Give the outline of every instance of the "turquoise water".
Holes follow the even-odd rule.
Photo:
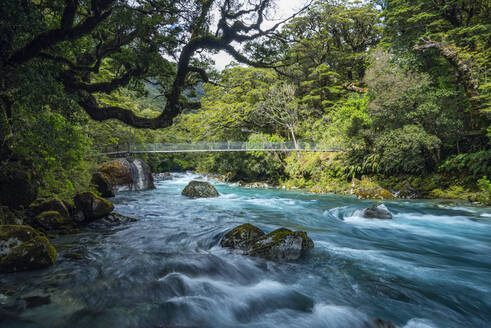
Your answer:
[[[380,317],[404,328],[451,327],[491,327],[491,214],[489,208],[438,205],[435,201],[401,201],[385,203],[395,217],[391,221],[363,219],[359,212],[373,203],[349,197],[269,190],[247,189],[215,182],[221,196],[214,199],[187,199],[179,193],[195,175],[177,173],[172,181],[156,182],[157,190],[122,193],[113,199],[117,212],[139,218],[139,222],[116,226],[94,224],[79,234],[57,238],[52,242],[59,248],[57,265],[43,270],[0,275],[0,327],[337,327],[364,327],[369,318]],[[276,263],[244,256],[218,246],[221,236],[232,227],[247,221],[268,232],[280,227],[306,231],[316,245],[301,261],[293,263]],[[66,259],[64,255],[74,251],[81,253],[83,260]]]

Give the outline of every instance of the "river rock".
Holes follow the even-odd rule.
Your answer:
[[[85,191],[80,193],[75,196],[74,200],[77,211],[77,215],[74,216],[77,221],[84,221],[88,222],[102,218],[110,214],[114,210],[114,205],[109,201],[103,198],[98,196],[94,193],[89,191]],[[80,213],[84,215],[82,217]]]
[[[32,203],[29,207],[29,211],[32,216],[37,216],[43,212],[50,211],[54,211],[58,212],[61,216],[66,217],[70,217],[70,212],[67,207],[65,202],[55,197],[51,198],[45,199],[39,199]]]
[[[284,228],[280,228],[256,240],[252,246],[247,252],[248,255],[260,257],[276,261],[290,261],[299,259],[303,253],[314,247],[313,241],[309,238],[305,232],[299,231],[294,231]]]
[[[249,188],[264,189],[272,188],[272,186],[267,183],[261,182],[254,182],[252,183],[248,183],[244,185],[245,188]]]
[[[0,273],[13,272],[41,268],[53,265],[56,261],[56,250],[50,243],[46,237],[31,227],[22,225],[4,225],[0,227]]]
[[[245,255],[254,256],[276,261],[290,261],[299,259],[306,251],[314,247],[313,241],[309,238],[305,232],[299,231],[294,231],[284,228],[278,229],[266,235],[262,230],[250,224],[244,224],[233,229],[223,236],[220,246],[242,250]]]
[[[36,216],[35,220],[33,221],[33,225],[37,228],[43,228],[39,230],[51,231],[62,229],[74,229],[74,221],[68,217],[60,214],[58,211],[45,211]]]
[[[384,219],[392,219],[392,214],[384,204],[375,204],[370,207],[364,210],[363,213],[363,217],[367,218]]]
[[[154,176],[154,180],[161,181],[172,180],[172,177],[170,173],[168,172],[165,172],[161,173],[157,173],[152,176]]]
[[[143,160],[131,157],[126,158],[122,158],[110,161],[102,164],[92,178],[92,182],[97,186],[98,190],[103,196],[108,197],[113,194],[115,189],[118,187],[124,187],[130,190],[144,190],[155,189],[152,173],[148,165]]]
[[[208,182],[196,181],[192,181],[182,190],[182,195],[186,196],[190,198],[204,198],[217,197],[220,195],[216,189],[212,184]]]
[[[258,238],[264,236],[265,234],[262,230],[248,223],[246,223],[234,228],[224,235],[222,239],[220,244],[222,247],[226,247],[243,250],[244,251],[248,250],[254,243]]]
[[[110,177],[106,174],[102,172],[95,172],[92,176],[92,178],[91,183],[95,185],[97,187],[97,191],[101,194],[101,196],[106,198],[115,196],[114,186],[112,185]]]

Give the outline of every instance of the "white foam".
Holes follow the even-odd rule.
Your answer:
[[[437,328],[439,327],[432,322],[430,320],[418,318],[412,318],[414,319],[410,319],[403,327],[404,328]]]

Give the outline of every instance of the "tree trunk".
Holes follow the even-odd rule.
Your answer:
[[[9,111],[8,106],[11,105],[0,96],[0,154],[5,154],[10,152],[13,134],[12,135],[12,130],[8,113]]]
[[[299,146],[297,140],[295,136],[294,130],[292,126],[289,126],[290,133],[291,133],[294,144],[294,146],[297,151],[297,157],[299,160],[301,156],[299,151],[297,150],[299,150]]]

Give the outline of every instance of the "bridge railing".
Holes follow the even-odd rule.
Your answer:
[[[270,150],[285,151],[305,150],[306,151],[324,150],[325,151],[329,150],[333,151],[342,149],[339,147],[333,147],[325,144],[302,142],[296,144],[292,142],[197,142],[195,143],[176,143],[144,144],[132,145],[131,152],[146,152],[179,151],[258,151],[262,150],[266,151]]]
[[[293,142],[264,142],[260,141],[248,142],[232,141],[230,142],[205,142],[183,143],[163,143],[141,144],[133,144],[129,150],[127,145],[110,145],[94,147],[93,151],[97,153],[106,154],[133,153],[164,152],[196,152],[219,151],[332,151],[341,151],[342,147],[336,147],[329,144],[309,142],[300,142],[296,144]]]

